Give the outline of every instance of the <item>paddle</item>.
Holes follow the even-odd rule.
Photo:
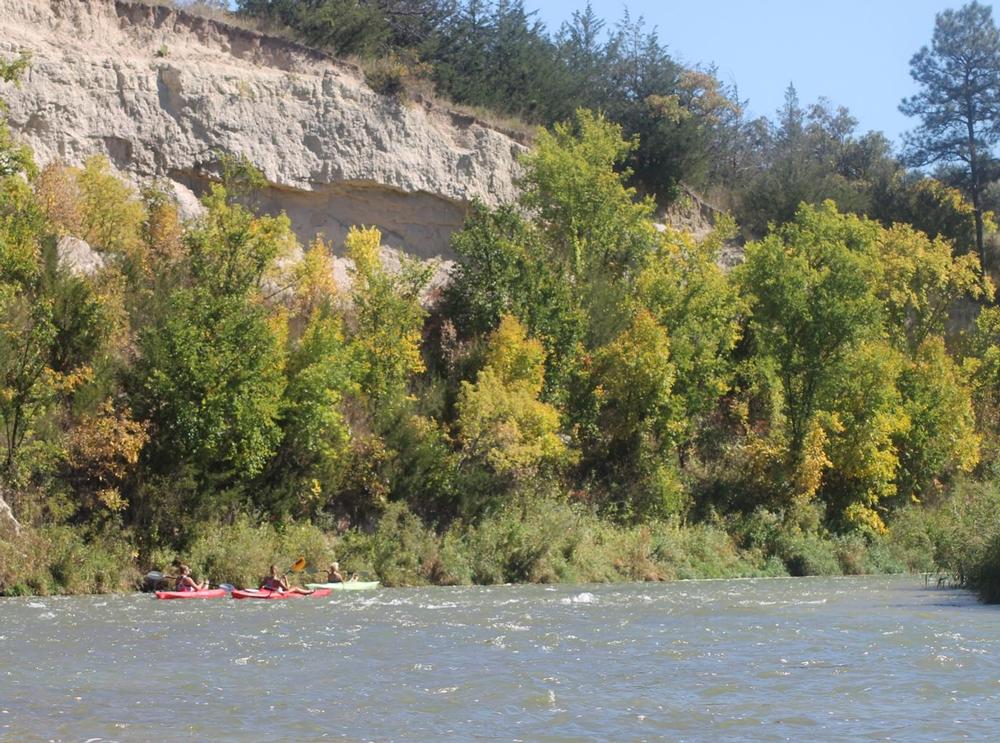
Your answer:
[[[305,557],[299,557],[284,573],[290,572],[299,573],[305,569],[306,561]],[[296,586],[292,586],[287,590],[290,592],[298,592],[307,595],[314,591],[306,591]]]

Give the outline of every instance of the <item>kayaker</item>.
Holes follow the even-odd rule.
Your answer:
[[[345,578],[339,571],[339,562],[333,562],[330,566],[327,575],[327,582],[332,583],[340,583],[345,582]]]
[[[313,591],[304,589],[296,586],[290,587],[284,574],[279,576],[277,566],[272,564],[270,567],[270,575],[263,580],[260,586],[260,590],[268,590],[268,591],[297,593],[305,595],[310,595]]]
[[[200,582],[195,582],[191,576],[191,570],[189,566],[182,564],[179,567],[179,574],[176,579],[175,587],[175,591],[182,592],[206,590],[209,586],[208,581]]]

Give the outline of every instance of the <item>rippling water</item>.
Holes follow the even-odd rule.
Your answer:
[[[302,601],[157,601],[146,595],[74,598],[10,599],[0,601],[0,739],[13,741],[334,740],[370,741],[785,740],[996,740],[1000,732],[1000,609],[981,606],[964,592],[925,588],[921,579],[899,577],[722,581],[591,586],[401,589]]]

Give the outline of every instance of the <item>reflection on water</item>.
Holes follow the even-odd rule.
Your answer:
[[[113,741],[235,740],[482,741],[677,740],[992,740],[1000,728],[1000,609],[981,606],[967,593],[926,588],[918,577],[717,581],[591,586],[402,589],[295,602],[157,601],[146,595],[1,600],[0,605],[0,740]]]

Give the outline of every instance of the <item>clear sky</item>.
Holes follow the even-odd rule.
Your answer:
[[[897,111],[901,99],[917,91],[909,73],[909,60],[921,46],[930,44],[936,12],[962,6],[961,0],[717,0],[592,0],[593,11],[611,25],[619,19],[626,4],[633,18],[643,16],[649,28],[656,26],[661,42],[666,44],[673,57],[688,65],[716,63],[721,80],[737,84],[741,99],[749,99],[750,114],[772,116],[781,105],[787,84],[793,83],[804,106],[823,96],[836,105],[845,105],[859,122],[859,130],[881,130],[894,142],[916,123]],[[586,0],[559,0],[546,2],[526,0],[526,7],[539,9],[539,17],[551,32],[585,4]]]

